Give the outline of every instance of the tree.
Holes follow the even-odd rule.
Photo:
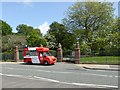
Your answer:
[[[78,39],[81,45],[82,43],[87,44],[88,48],[89,46],[91,50],[96,50],[97,48],[97,50],[101,48],[104,48],[107,42],[106,38],[107,34],[109,31],[111,21],[113,21],[113,15],[114,15],[113,11],[114,11],[113,7],[113,3],[103,2],[78,2],[74,4],[68,9],[67,13],[67,17],[62,20],[65,22],[63,22],[66,27],[67,27],[68,31],[75,34],[76,35],[76,39]]]
[[[26,39],[24,35],[5,35],[7,36],[3,36],[2,39],[2,52],[12,52],[15,47],[16,46],[20,47],[24,45],[26,45]]]
[[[25,35],[29,35],[27,34],[34,28],[30,27],[28,29],[28,26],[23,24],[19,24],[21,25],[18,25],[16,29],[18,32],[19,33],[21,33]],[[31,29],[31,30],[30,31],[30,29]]]
[[[28,26],[24,24],[19,24],[21,25],[18,25],[16,29],[18,32],[18,33],[23,34],[27,36],[32,35],[30,34],[34,34],[42,36],[40,29],[36,28],[31,27],[33,26]]]
[[[42,36],[41,30],[37,28],[34,28],[33,32],[32,30],[32,34],[36,34],[37,36],[37,34],[41,36]]]
[[[4,35],[12,34],[12,29],[10,25],[4,21],[2,20],[0,20],[0,33],[1,31],[3,36]]]
[[[48,31],[49,34],[54,36],[56,40],[55,43],[58,45],[60,42],[62,45],[63,49],[72,49],[74,43],[75,43],[74,39],[75,41],[74,36],[74,34],[72,34],[67,31],[65,26],[64,25],[57,22],[53,22],[50,26],[50,29]]]
[[[116,55],[120,55],[119,53],[120,49],[120,25],[119,27],[120,18],[115,18],[113,22],[112,22],[110,26],[112,27],[109,28],[110,32],[108,35],[108,43],[106,47],[108,50],[108,52],[113,54],[114,53]],[[110,49],[111,50],[108,49],[109,47]]]
[[[57,47],[57,42],[55,36],[50,34],[51,33],[47,33],[44,37],[47,41],[47,46],[51,49],[56,49]]]
[[[30,35],[29,37],[27,37],[26,41],[27,39],[27,45],[33,47],[37,47],[38,45],[38,47],[42,45],[45,46],[47,45],[47,42],[44,38],[34,34]]]

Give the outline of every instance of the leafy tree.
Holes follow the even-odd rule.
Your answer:
[[[42,34],[40,30],[41,29],[35,28],[31,27],[33,26],[28,26],[24,24],[19,24],[21,25],[18,25],[16,29],[18,32],[18,34],[22,34],[26,36],[27,44],[29,46],[33,46],[34,47],[42,45],[46,46],[46,41],[43,37],[42,39]]]
[[[55,36],[48,33],[48,35],[47,33],[44,37],[47,41],[47,46],[51,49],[56,49],[57,47],[57,42]]]
[[[118,26],[118,30],[120,33],[120,17],[118,17],[117,26]],[[120,3],[120,2],[119,1],[119,3]]]
[[[109,43],[107,47],[106,46],[107,49],[110,48],[109,53],[114,53],[116,55],[120,55],[119,53],[120,49],[120,31],[119,33],[120,28],[119,23],[120,19],[118,18],[117,18],[111,23],[110,27],[111,26],[109,35],[107,36],[109,36],[108,39],[108,43]]]
[[[68,31],[76,35],[76,39],[78,39],[82,47],[83,45],[81,44],[88,44],[85,46],[90,47],[91,50],[99,50],[101,48],[105,48],[105,44],[106,45],[108,41],[107,42],[107,37],[106,37],[109,32],[110,34],[110,24],[113,20],[113,15],[114,15],[113,11],[114,11],[113,7],[113,3],[105,2],[77,2],[71,6],[68,10],[66,14],[67,14],[67,17],[63,19],[63,22],[65,26],[66,26]],[[90,48],[86,48],[86,50],[88,49]]]
[[[0,35],[2,35],[2,21],[0,19]],[[1,41],[1,37],[0,39]]]
[[[37,34],[41,36],[42,36],[42,34],[40,30],[41,29],[35,28],[32,32],[32,33],[37,35]]]
[[[29,35],[28,34],[30,30],[30,28],[32,29],[34,28],[30,27],[28,28],[28,26],[23,24],[19,24],[21,25],[18,25],[16,29],[18,32],[19,33],[21,33],[25,35]]]
[[[3,36],[2,39],[2,52],[12,52],[15,47],[16,46],[20,47],[24,45],[26,45],[26,40],[25,36],[21,35],[5,35],[7,36]]]
[[[27,37],[26,41],[27,39],[27,45],[33,47],[39,46],[38,47],[42,45],[45,46],[47,45],[47,43],[45,39],[44,38],[34,34],[30,35],[29,37]]]
[[[19,24],[21,25],[18,25],[16,29],[18,32],[18,33],[23,34],[27,36],[32,35],[30,34],[34,34],[42,36],[40,29],[36,28],[31,27],[33,26],[28,26],[24,24]]]
[[[1,31],[2,35],[5,35],[12,34],[12,29],[10,25],[4,21],[2,20],[0,20],[0,33]]]
[[[61,43],[64,50],[65,49],[72,49],[73,45],[75,41],[74,42],[75,38],[74,40],[74,34],[72,34],[67,31],[65,26],[64,25],[57,22],[54,22],[50,25],[50,29],[48,31],[49,34],[54,36],[56,40],[55,42],[58,46],[58,43]]]

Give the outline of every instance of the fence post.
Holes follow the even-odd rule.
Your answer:
[[[79,42],[76,43],[75,56],[75,64],[79,64],[80,62],[80,51]]]
[[[57,60],[58,62],[62,62],[63,58],[63,56],[62,47],[60,43],[59,43],[57,51]]]
[[[16,46],[15,49],[15,61],[18,62],[19,62],[19,55],[18,46]]]

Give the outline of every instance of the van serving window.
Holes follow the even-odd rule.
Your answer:
[[[30,50],[30,56],[37,56],[37,51],[35,50]]]

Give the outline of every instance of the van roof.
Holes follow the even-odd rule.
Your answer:
[[[24,50],[28,51],[26,50],[36,50],[40,52],[48,52],[49,50],[49,48],[45,47],[28,47],[24,49]]]

